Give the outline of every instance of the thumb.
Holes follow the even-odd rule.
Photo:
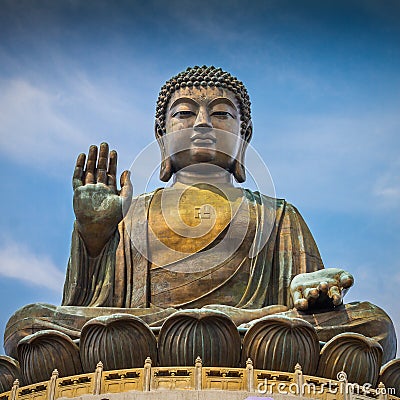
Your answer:
[[[120,196],[126,200],[131,198],[132,197],[133,189],[132,184],[130,180],[130,175],[131,175],[130,171],[126,170],[121,174],[120,181],[121,188],[120,195]]]
[[[346,289],[350,288],[354,284],[354,280],[353,276],[349,273],[345,271],[344,270],[340,276],[340,286]]]

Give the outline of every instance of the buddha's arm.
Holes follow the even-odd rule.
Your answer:
[[[294,305],[298,310],[305,310],[309,308],[330,308],[340,305],[347,291],[353,284],[354,280],[351,274],[342,269],[336,268],[324,268],[316,243],[307,225],[296,208],[290,204],[286,204],[285,211],[282,218],[277,250],[280,262],[279,269],[281,290],[286,297],[290,294],[290,298],[286,304]]]
[[[116,260],[116,253],[120,238],[118,230],[114,232],[105,245],[99,255],[95,257],[91,257],[88,252],[84,240],[75,225],[72,235],[71,250],[64,287],[62,305],[75,306],[117,306],[114,301],[114,287]]]
[[[274,246],[272,266],[270,278],[268,287],[266,304],[283,304],[289,307],[293,307],[293,302],[290,290],[290,284],[293,278],[298,274],[316,271],[324,268],[317,246],[311,233],[306,223],[296,208],[283,200],[277,209],[276,220],[276,238]]]
[[[237,326],[244,324],[249,323],[254,320],[270,315],[283,312],[288,311],[288,307],[281,305],[273,305],[255,309],[246,309],[240,308],[224,305],[212,304],[214,305],[206,305],[204,308],[215,310],[223,312],[229,316],[235,324]]]
[[[132,189],[128,171],[124,171],[121,177],[121,190],[117,191],[116,180],[117,154],[113,150],[109,155],[107,143],[101,143],[99,155],[97,160],[97,146],[91,146],[88,155],[85,167],[86,154],[80,154],[77,160],[73,177],[74,197],[73,202],[76,219],[72,236],[71,251],[64,291],[63,305],[92,306],[113,306],[112,293],[117,249],[119,241],[119,233],[117,228],[123,217],[123,205],[131,203]]]

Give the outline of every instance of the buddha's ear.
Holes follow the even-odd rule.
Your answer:
[[[241,183],[246,180],[245,165],[245,154],[247,147],[252,135],[252,124],[251,119],[248,124],[245,132],[242,136],[242,142],[237,159],[235,160],[233,170],[233,174],[237,182]]]
[[[169,155],[165,146],[165,141],[162,139],[165,133],[157,121],[155,127],[155,135],[159,145],[161,153],[161,161],[160,172],[159,177],[161,181],[168,182],[173,174],[172,169],[172,164]]]

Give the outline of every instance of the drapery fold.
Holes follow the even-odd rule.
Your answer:
[[[160,269],[152,270],[147,256],[148,246],[148,216],[150,204],[155,192],[142,195],[135,198],[129,211],[98,257],[90,258],[78,230],[74,227],[62,305],[69,306],[138,308],[151,306],[189,308],[218,303],[243,308],[253,309],[275,304],[293,306],[289,288],[292,278],[299,273],[312,272],[324,267],[316,244],[304,220],[295,207],[281,199],[275,199],[245,189],[244,196],[252,216],[243,244],[247,245],[254,242],[253,254],[249,248],[235,253],[222,264],[204,273],[177,273]],[[156,293],[157,281],[171,281],[164,294]],[[207,293],[200,293],[189,288],[201,288],[203,280],[207,280]],[[188,298],[183,297],[179,290],[182,285],[187,285]],[[272,231],[267,239],[262,235],[266,228]],[[171,295],[167,294],[170,287]],[[272,222],[272,229],[268,226]]]

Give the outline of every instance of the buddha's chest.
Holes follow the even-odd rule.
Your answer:
[[[160,260],[162,265],[175,261],[178,254],[184,257],[201,251],[212,245],[218,243],[224,238],[232,219],[236,214],[242,201],[242,196],[238,196],[238,192],[226,194],[220,191],[204,189],[194,187],[183,190],[165,190],[157,192],[150,204],[148,224],[148,247],[151,255],[157,253],[162,256]]]
[[[246,289],[250,271],[249,250],[256,231],[256,219],[255,205],[248,201],[240,189],[227,193],[199,188],[193,188],[182,192],[169,193],[164,190],[156,193],[151,202],[148,216],[148,254],[150,263],[151,303],[160,306],[171,305],[176,306],[201,305],[219,301],[229,305],[237,304]]]

